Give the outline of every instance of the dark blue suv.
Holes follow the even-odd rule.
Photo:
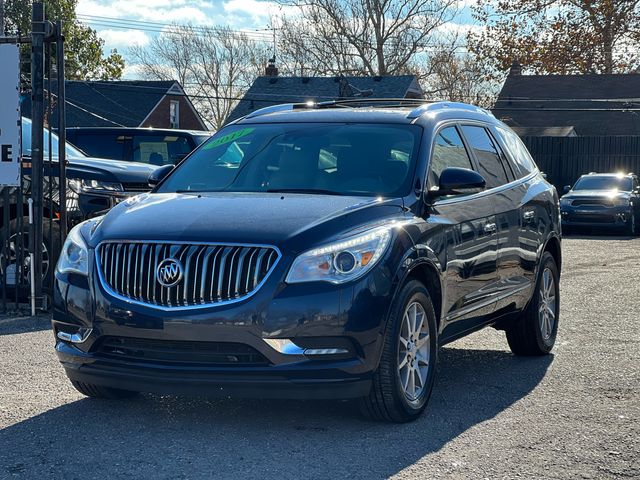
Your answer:
[[[81,224],[70,233],[57,266],[53,322],[57,354],[74,386],[87,396],[121,398],[140,392],[238,395],[299,398],[359,398],[363,409],[373,417],[400,422],[417,418],[432,392],[438,347],[488,325],[503,330],[514,354],[543,355],[553,348],[558,326],[561,257],[559,200],[555,189],[543,178],[519,138],[487,111],[466,104],[438,103],[409,107],[402,104],[361,107],[348,103],[277,106],[258,111],[226,126],[176,167],[161,167],[152,178],[156,189],[121,203],[104,216]]]

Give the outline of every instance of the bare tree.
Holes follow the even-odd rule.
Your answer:
[[[470,103],[488,108],[492,107],[499,89],[499,84],[495,81],[483,62],[474,55],[461,49],[453,49],[446,47],[434,51],[430,58],[431,66],[430,74],[423,81],[423,88],[429,98]]]
[[[279,0],[280,4],[297,7],[297,15],[283,19],[280,26],[279,57],[283,68],[293,74],[314,75],[341,74],[364,75],[395,75],[415,72],[419,55],[440,42],[439,28],[455,16],[457,0]]]
[[[231,31],[228,27],[207,27],[175,26],[154,39],[147,47],[138,46],[130,48],[130,55],[144,77],[151,79],[166,80],[178,80],[189,94],[200,112],[211,124],[214,129],[220,128],[238,101],[244,94],[265,63],[267,56],[265,46],[252,40],[243,34]]]

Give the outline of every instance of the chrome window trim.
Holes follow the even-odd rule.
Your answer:
[[[538,169],[526,176],[506,184],[471,195],[464,195],[435,201],[432,205],[436,206],[446,204],[450,204],[464,201],[468,201],[503,191],[508,190],[532,180],[540,173]]]
[[[102,288],[108,295],[129,304],[142,306],[148,308],[169,312],[209,309],[232,304],[247,300],[257,293],[267,281],[277,266],[282,256],[281,252],[277,246],[265,244],[253,244],[218,242],[198,242],[182,241],[160,240],[124,240],[109,239],[100,242],[94,249],[94,254],[99,281]],[[133,244],[131,243],[152,244],[185,245],[202,246],[222,246],[256,248],[269,248],[276,252],[277,256],[273,264],[262,279],[250,293],[239,298],[212,303],[186,306],[165,306],[148,303],[132,299],[119,294],[110,287],[103,276],[100,258],[100,250],[103,245],[108,244]]]

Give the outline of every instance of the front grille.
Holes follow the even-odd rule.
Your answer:
[[[109,242],[100,244],[97,250],[97,258],[103,284],[117,296],[154,306],[169,308],[194,308],[200,306],[212,305],[239,300],[250,295],[260,287],[274,267],[280,255],[274,247],[207,244],[189,244],[134,242]],[[176,260],[182,267],[182,277],[174,286],[163,286],[158,279],[158,267],[166,259]],[[164,281],[165,285],[173,283]]]
[[[200,365],[204,366],[221,365],[269,365],[268,360],[260,353],[249,345],[237,343],[223,342],[179,341],[144,339],[125,337],[106,337],[99,342],[94,354],[99,357],[131,361],[161,363],[172,365]]]
[[[124,191],[129,192],[147,192],[151,190],[151,187],[147,184],[149,183],[123,183],[123,187]]]
[[[609,215],[599,215],[581,214],[579,215],[573,215],[569,217],[569,221],[579,223],[616,223],[616,217]]]
[[[572,201],[572,206],[583,206],[587,205],[604,206],[613,206],[612,200],[606,199],[577,199]]]

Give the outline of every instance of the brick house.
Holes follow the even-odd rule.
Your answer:
[[[116,126],[137,127],[174,128],[194,130],[207,130],[207,126],[178,81],[66,81],[66,117],[67,127],[111,127]],[[57,128],[57,117],[52,115],[52,127]],[[23,114],[26,107],[23,103]]]

